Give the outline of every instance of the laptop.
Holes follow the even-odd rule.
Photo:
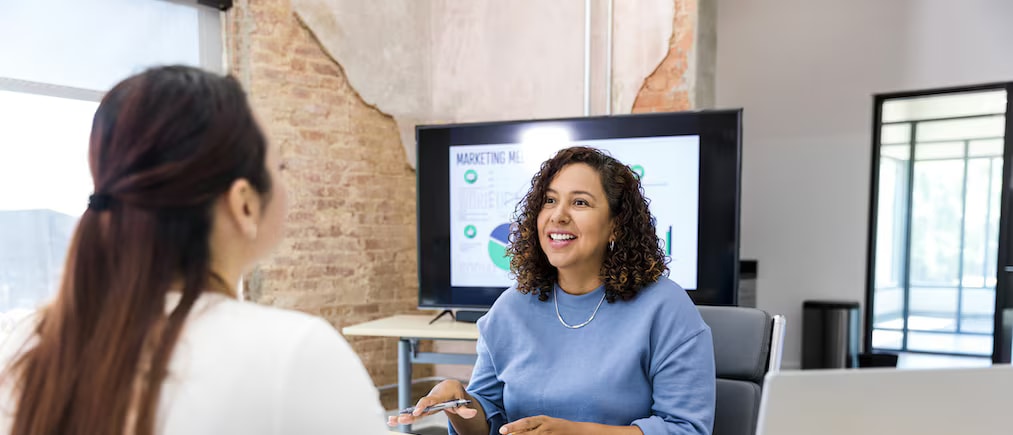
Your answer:
[[[871,369],[787,371],[769,373],[766,377],[760,405],[757,435],[963,435],[1013,434],[1013,367],[1006,364],[984,368],[941,369],[923,370]]]

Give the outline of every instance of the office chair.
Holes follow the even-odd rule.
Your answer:
[[[714,347],[716,370],[716,403],[713,435],[754,435],[756,430],[763,382],[766,373],[780,370],[785,330],[785,318],[781,315],[772,316],[765,311],[753,308],[717,306],[698,306],[701,316],[711,329]]]

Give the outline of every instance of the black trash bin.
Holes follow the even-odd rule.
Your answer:
[[[857,368],[859,351],[859,303],[852,301],[828,301],[810,300],[803,303],[802,348],[801,369]]]
[[[858,364],[859,368],[896,368],[898,365],[899,356],[897,353],[885,352],[875,352],[871,353],[863,353],[858,356]]]

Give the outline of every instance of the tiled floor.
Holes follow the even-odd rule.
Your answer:
[[[898,368],[903,369],[921,369],[944,368],[973,367],[986,367],[992,365],[991,359],[986,357],[969,357],[908,353],[900,353],[898,360]]]
[[[948,333],[940,331],[953,330],[953,319],[939,319],[911,316],[911,322],[919,328],[927,330],[933,330],[937,332],[910,331],[907,336],[907,348],[921,351],[986,355],[992,353],[993,339],[991,335],[984,335],[964,333]],[[873,347],[877,349],[898,349],[903,347],[904,334],[899,331],[876,329],[873,332]],[[902,327],[903,323],[882,322],[883,327]],[[969,321],[964,327],[970,326]]]

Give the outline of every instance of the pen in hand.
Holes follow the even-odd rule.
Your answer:
[[[423,409],[422,414],[426,414],[437,411],[454,408],[467,405],[471,403],[471,400],[463,399],[459,399],[440,403],[432,405]],[[399,414],[412,414],[416,410],[415,406],[399,410]]]

